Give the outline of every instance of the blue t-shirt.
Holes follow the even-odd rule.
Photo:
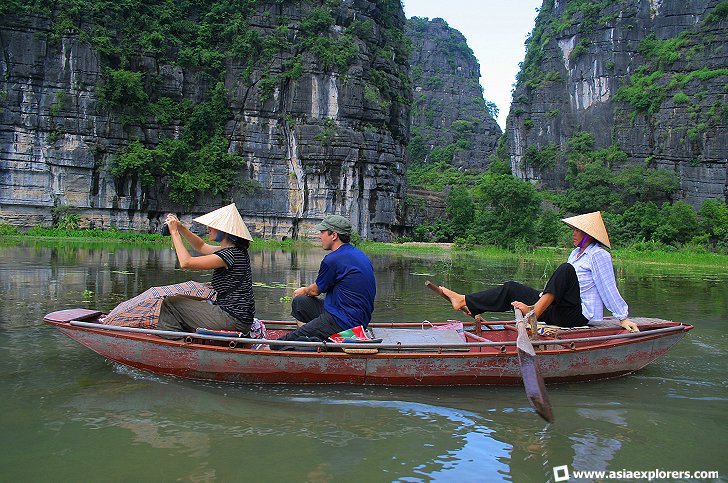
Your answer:
[[[324,309],[333,316],[343,330],[360,325],[367,327],[371,319],[376,291],[375,279],[372,264],[366,255],[360,250],[352,245],[346,243],[324,257],[321,263],[316,283],[320,291],[326,294]]]

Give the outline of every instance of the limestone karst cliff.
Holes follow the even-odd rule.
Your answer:
[[[412,84],[411,135],[408,147],[408,169],[413,170],[427,166],[452,166],[458,169],[476,173],[485,170],[492,161],[497,142],[502,132],[489,109],[496,107],[484,99],[480,79],[480,66],[465,38],[460,32],[452,28],[441,18],[432,19],[413,17],[407,21],[406,32],[412,46],[410,57],[410,73]],[[406,191],[403,233],[410,234],[415,227],[446,217],[446,193],[439,190],[429,190],[422,186],[410,186]]]
[[[537,181],[547,188],[564,189],[567,171],[584,167],[567,163],[569,140],[581,132],[593,133],[596,149],[611,147],[625,153],[627,159],[609,159],[609,168],[616,173],[628,166],[644,165],[647,175],[658,170],[668,170],[678,175],[679,190],[672,199],[683,199],[697,207],[707,198],[728,199],[728,43],[728,2],[716,0],[649,0],[627,1],[545,0],[537,18],[535,27],[527,43],[527,54],[519,74],[507,125],[507,133],[513,172],[522,178]]]
[[[412,44],[410,59],[413,96],[410,161],[419,163],[433,161],[433,156],[438,159],[445,159],[454,166],[479,170],[485,169],[491,160],[498,139],[502,133],[500,128],[486,106],[480,81],[480,66],[465,38],[460,32],[448,26],[447,22],[441,18],[431,19],[414,17],[407,21],[406,32]]]
[[[156,231],[164,211],[176,211],[188,217],[234,200],[256,236],[281,237],[304,235],[326,212],[348,215],[364,238],[388,240],[401,222],[410,97],[403,11],[395,0],[246,1],[180,2],[100,2],[80,0],[44,3],[42,9],[20,1],[8,0],[0,11],[0,220],[23,226],[50,222],[61,207],[73,208],[92,226]]]

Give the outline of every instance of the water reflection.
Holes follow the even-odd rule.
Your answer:
[[[81,391],[64,405],[75,414],[63,424],[78,424],[90,430],[124,429],[127,434],[116,432],[117,444],[141,445],[201,463],[185,471],[198,474],[209,468],[202,462],[218,457],[222,444],[233,447],[241,444],[259,451],[263,448],[274,448],[279,455],[297,455],[296,465],[302,473],[327,481],[338,481],[371,472],[375,467],[393,479],[416,481],[430,480],[446,474],[450,478],[478,479],[484,470],[508,474],[506,463],[508,444],[492,439],[491,421],[476,413],[431,404],[400,400],[380,400],[378,392],[358,388],[242,387],[196,384],[169,379],[161,383],[126,385],[110,384]],[[247,470],[255,472],[264,470],[258,465],[248,463]],[[344,395],[357,398],[342,399]]]

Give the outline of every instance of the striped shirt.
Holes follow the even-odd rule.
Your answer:
[[[603,306],[607,307],[618,320],[622,320],[628,318],[628,306],[617,289],[611,254],[597,243],[593,243],[585,248],[583,253],[579,254],[580,248],[575,248],[569,256],[568,263],[574,266],[580,286],[582,313],[589,320],[603,320]]]
[[[227,268],[218,268],[213,271],[211,285],[217,293],[217,305],[238,320],[244,323],[252,323],[255,312],[255,305],[252,287],[252,276],[249,256],[247,251],[236,247],[227,247],[214,252],[226,263]]]

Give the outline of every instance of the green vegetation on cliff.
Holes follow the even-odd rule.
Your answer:
[[[235,117],[231,107],[252,102],[259,105],[272,100],[276,91],[285,92],[290,82],[300,78],[305,70],[339,74],[346,82],[349,67],[362,55],[368,56],[372,67],[364,69],[363,76],[369,101],[386,112],[377,129],[390,129],[389,108],[396,102],[409,102],[398,88],[398,81],[408,91],[409,81],[405,75],[393,80],[384,67],[394,62],[405,66],[410,47],[402,29],[400,6],[398,0],[378,0],[376,15],[382,15],[377,24],[370,19],[345,20],[348,24],[338,25],[347,6],[340,0],[298,0],[285,3],[277,0],[231,0],[152,2],[137,0],[112,1],[102,0],[8,0],[0,4],[0,14],[13,16],[13,21],[26,22],[47,21],[47,40],[52,47],[70,38],[91,45],[98,54],[103,75],[96,89],[99,110],[120,121],[128,134],[128,146],[113,157],[110,168],[120,190],[133,192],[137,183],[146,191],[161,177],[171,200],[189,206],[201,194],[234,194],[233,190],[257,188],[244,171],[245,160],[232,149],[226,136]],[[194,93],[180,91],[171,96],[164,88],[162,69],[176,69],[201,87]],[[163,137],[151,141],[140,134],[149,129],[159,129]],[[54,128],[49,141],[54,141],[64,134]],[[222,83],[235,87],[226,92]],[[284,107],[278,114],[286,120]]]
[[[673,171],[653,168],[646,164],[617,170],[627,155],[615,146],[599,149],[594,149],[594,135],[588,132],[580,132],[569,138],[563,151],[552,144],[534,153],[544,163],[561,159],[567,163],[569,188],[563,192],[537,191],[533,184],[514,177],[500,168],[502,163],[494,162],[486,174],[468,174],[442,162],[410,170],[409,179],[411,184],[447,193],[447,218],[417,227],[413,241],[454,242],[464,245],[495,245],[518,250],[537,245],[556,246],[568,245],[568,230],[558,219],[573,214],[602,210],[614,245],[641,250],[656,250],[669,251],[684,247],[694,251],[715,251],[728,254],[728,206],[722,200],[708,199],[697,212],[684,201],[672,202],[671,197],[679,191],[679,181]]]
[[[684,31],[674,37],[661,40],[651,33],[640,41],[638,51],[646,60],[617,92],[614,99],[625,102],[634,109],[632,116],[642,113],[653,116],[660,110],[667,99],[672,99],[675,104],[690,104],[691,98],[682,91],[693,79],[702,83],[721,77],[728,77],[728,68],[711,68],[704,66],[694,69],[689,61],[696,54],[709,48],[720,50],[724,48],[724,43],[703,33]],[[682,68],[678,71],[673,69],[674,64],[681,60],[687,60],[687,68]],[[721,120],[709,115],[705,122],[717,124]],[[710,26],[709,16],[703,22],[702,26]],[[719,15],[721,10],[717,7],[713,13]]]
[[[224,125],[233,115],[227,107],[226,93],[223,84],[219,82],[213,90],[210,100],[193,105],[188,102],[177,103],[168,99],[161,99],[162,103],[155,105],[159,116],[167,115],[173,108],[183,120],[180,137],[163,139],[153,148],[146,148],[137,140],[131,141],[126,149],[114,158],[110,172],[118,178],[130,177],[133,182],[138,179],[143,186],[153,185],[155,179],[165,176],[170,179],[169,190],[170,199],[185,206],[192,206],[198,193],[205,192],[215,195],[229,192],[234,189],[239,194],[250,194],[258,188],[258,183],[239,174],[239,168],[246,164],[241,156],[230,153],[228,140],[224,135]]]

